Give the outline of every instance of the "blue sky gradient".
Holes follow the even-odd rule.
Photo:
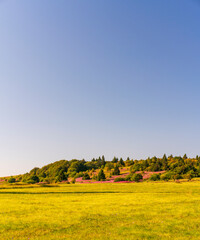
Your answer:
[[[1,31],[0,46],[0,116],[0,159],[1,163],[0,176],[12,175],[26,172],[36,166],[40,167],[51,162],[62,159],[90,159],[104,154],[107,160],[111,160],[114,155],[120,157],[138,159],[156,155],[161,156],[165,154],[182,155],[186,152],[190,157],[200,153],[200,125],[200,43],[200,1],[186,0],[126,0],[77,1],[53,0],[36,0],[32,1],[21,0],[0,1],[0,27]]]

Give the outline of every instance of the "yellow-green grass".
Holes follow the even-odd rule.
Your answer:
[[[9,186],[0,186],[0,240],[16,239],[18,240],[31,239],[51,240],[62,239],[103,239],[101,240],[140,239],[200,239],[200,183],[199,181],[177,183],[169,182],[151,183],[153,182],[133,183],[127,183],[79,184],[62,184],[53,187]]]

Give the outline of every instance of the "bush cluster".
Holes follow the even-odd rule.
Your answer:
[[[126,181],[126,179],[121,177],[118,177],[114,179],[114,182]]]

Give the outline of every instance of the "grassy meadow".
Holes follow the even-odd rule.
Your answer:
[[[200,239],[200,182],[196,181],[178,183],[169,182],[118,183],[86,184],[64,184],[54,185],[47,187],[24,185],[5,185],[0,186],[0,239],[7,240],[14,239],[18,240],[33,239],[44,240],[67,239],[111,239],[109,240],[131,239]]]

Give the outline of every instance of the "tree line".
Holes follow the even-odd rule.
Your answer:
[[[200,158],[197,154],[196,158],[188,158],[186,154],[183,157],[179,156],[175,156],[175,157],[171,155],[167,157],[165,153],[162,158],[152,157],[151,159],[150,157],[144,160],[133,160],[128,157],[125,161],[121,158],[114,157],[111,162],[106,160],[104,156],[98,158],[94,158],[90,161],[80,160],[74,159],[69,161],[67,160],[61,160],[47,165],[41,168],[34,168],[28,173],[9,178],[8,182],[12,183],[17,181],[21,182],[30,183],[44,182],[49,183],[66,181],[70,178],[75,182],[76,178],[81,177],[84,181],[92,178],[98,181],[106,180],[105,172],[111,175],[120,175],[120,168],[124,167],[128,167],[130,170],[130,174],[124,179],[121,178],[121,181],[125,180],[130,181],[136,181],[137,179],[141,180],[144,172],[155,172],[150,178],[150,180],[167,180],[174,179],[174,180],[183,178],[190,179],[196,177],[200,177]],[[98,172],[98,174],[91,174],[95,172]]]

